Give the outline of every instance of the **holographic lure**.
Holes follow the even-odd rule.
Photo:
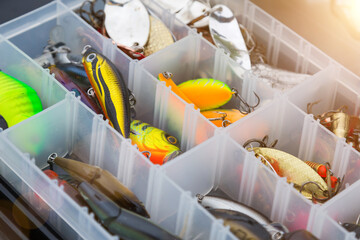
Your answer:
[[[36,92],[31,87],[9,75],[1,71],[0,72],[0,125],[1,129],[5,129],[14,125],[34,115],[42,110],[42,106],[41,101]]]
[[[129,95],[128,90],[121,74],[110,60],[89,46],[85,46],[82,54],[83,56],[82,61],[88,76],[88,77],[98,99],[106,118],[109,119],[111,125],[126,138],[129,138],[130,134],[130,117],[131,113],[130,108]]]
[[[144,152],[148,152],[150,156],[150,160],[155,164],[163,164],[174,158],[182,153],[180,149],[179,142],[175,137],[170,135],[164,131],[154,127],[149,124],[142,122],[138,120],[134,120],[131,124],[131,131],[130,138],[133,144],[137,144],[139,151]]]

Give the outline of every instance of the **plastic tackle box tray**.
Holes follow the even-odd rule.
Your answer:
[[[267,57],[272,65],[296,72],[312,74],[305,82],[284,93],[273,90],[262,83],[249,72],[242,75],[243,70],[222,51],[214,47],[193,30],[182,24],[168,11],[151,0],[143,1],[149,11],[164,22],[174,34],[179,41],[139,62],[132,60],[115,47],[110,40],[104,38],[73,12],[83,1],[64,0],[50,3],[30,13],[0,26],[0,54],[10,56],[0,63],[1,69],[27,83],[35,89],[43,101],[44,111],[23,122],[0,133],[0,171],[18,190],[27,196],[36,193],[52,208],[48,218],[67,239],[117,239],[107,232],[94,220],[94,216],[71,200],[54,181],[50,180],[39,170],[47,165],[46,160],[51,153],[75,155],[84,162],[99,166],[109,171],[134,192],[145,205],[153,221],[169,231],[186,239],[236,239],[230,231],[198,204],[194,196],[198,193],[205,194],[214,189],[219,189],[235,200],[254,207],[272,220],[285,224],[290,230],[307,229],[321,239],[350,239],[354,237],[336,222],[354,222],[360,211],[360,207],[355,201],[359,189],[360,155],[341,139],[328,131],[306,113],[306,104],[321,99],[320,103],[314,107],[314,115],[344,105],[349,106],[349,114],[359,115],[359,95],[360,79],[249,1],[220,1],[233,9],[239,22],[246,26],[267,49]],[[50,29],[58,25],[64,28],[63,40],[75,56],[80,53],[84,45],[89,44],[112,60],[122,73],[128,86],[137,98],[137,118],[165,130],[178,138],[185,153],[163,166],[153,165],[126,140],[64,88],[51,76],[31,59],[39,57],[49,38]],[[266,133],[273,139],[279,139],[278,148],[301,158],[318,162],[331,162],[334,173],[338,176],[345,175],[345,183],[341,192],[322,206],[316,205],[307,200],[282,178],[275,175],[241,146],[249,138],[262,138]],[[262,107],[225,129],[218,129],[197,111],[156,79],[157,74],[164,71],[174,72],[176,83],[195,78],[204,77],[222,79],[228,84],[237,88],[247,101],[254,102],[253,91],[258,93],[262,101]]]

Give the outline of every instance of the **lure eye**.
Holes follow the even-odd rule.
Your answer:
[[[92,53],[88,55],[86,59],[87,62],[91,62],[96,58],[96,54],[94,53]]]
[[[174,145],[178,144],[177,143],[177,139],[175,137],[171,136],[166,136],[166,138],[168,141],[170,143]]]

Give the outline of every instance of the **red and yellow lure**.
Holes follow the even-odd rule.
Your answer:
[[[129,138],[130,134],[130,125],[131,121],[130,117],[131,113],[130,110],[129,93],[122,76],[111,61],[89,46],[85,46],[82,54],[83,56],[82,61],[91,84],[98,99],[105,116],[110,122],[111,125],[126,138]]]
[[[169,161],[182,153],[180,149],[180,146],[178,141],[175,137],[170,135],[164,131],[160,129],[154,127],[149,124],[142,122],[138,120],[133,120],[131,124],[131,131],[130,138],[133,144],[137,144],[139,151],[144,152],[148,152],[150,156],[150,160],[155,164],[161,165]]]

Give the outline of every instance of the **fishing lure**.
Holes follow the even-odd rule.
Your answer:
[[[303,161],[308,165],[314,170],[325,180],[327,176],[328,171],[330,171],[330,175],[331,187],[334,188],[335,188],[336,184],[339,180],[336,177],[332,176],[332,172],[330,170],[330,165],[328,162],[328,167],[323,164],[321,164],[309,161]]]
[[[136,196],[135,194],[117,180],[111,173],[106,170],[101,169],[100,167],[94,166],[74,160],[63,158],[58,157],[54,154],[49,157],[49,163],[55,163],[80,182],[87,181],[93,186],[103,193],[113,201],[120,206],[136,213],[142,216],[150,218],[150,216],[141,202]]]
[[[251,217],[243,213],[231,210],[217,209],[209,209],[208,211],[215,217],[224,221],[224,225],[230,227],[230,231],[237,237],[240,239],[272,239],[268,231],[259,223]]]
[[[82,61],[88,76],[88,77],[98,99],[105,116],[109,121],[112,126],[126,138],[129,138],[130,134],[130,118],[131,114],[128,90],[121,74],[112,62],[104,56],[99,53],[88,45],[86,45],[82,53],[83,57]]]
[[[236,89],[232,89],[225,83],[218,80],[213,79],[201,78],[202,79],[189,80],[178,85],[179,89],[201,110],[207,110],[217,108],[222,106],[231,100],[232,96],[234,95],[240,99],[240,111],[243,113],[250,113],[253,109],[259,105],[260,101],[258,94],[254,93],[258,101],[255,106],[250,106],[238,93]],[[241,103],[245,105],[245,111],[241,111]]]
[[[5,129],[14,125],[36,114],[42,110],[42,106],[41,101],[36,92],[31,87],[9,75],[1,71],[0,72],[0,124],[0,128]]]
[[[77,190],[70,185],[67,181],[62,179],[57,173],[51,170],[47,169],[42,172],[46,175],[51,179],[59,181],[58,182],[58,186],[62,186],[63,187],[63,191],[68,194],[71,198],[81,206],[86,206],[86,203],[82,198]]]
[[[208,209],[221,209],[235,211],[244,214],[253,218],[256,222],[260,224],[269,232],[272,237],[276,237],[276,239],[281,239],[284,234],[288,232],[287,228],[281,224],[277,223],[271,223],[270,219],[254,209],[243,204],[226,199],[218,197],[210,196],[204,196],[200,194],[196,195],[199,203]]]
[[[329,179],[326,183],[318,173],[314,171],[311,167],[301,160],[294,156],[280,150],[267,147],[264,141],[267,137],[267,136],[262,140],[252,139],[246,142],[243,146],[249,151],[253,151],[256,157],[259,157],[263,163],[269,167],[277,174],[281,177],[286,177],[288,182],[293,183],[295,188],[299,190],[306,198],[322,202],[327,200],[336,195],[340,188],[340,179],[333,191],[330,187],[330,175],[328,174]],[[256,142],[260,144],[260,147],[247,147],[251,142]],[[276,144],[277,141],[271,145],[272,148]]]
[[[65,72],[66,74],[70,76],[72,81],[77,85],[82,88],[83,91],[87,92],[91,86],[90,82],[87,75],[83,65],[69,64],[56,64],[56,68],[57,68]]]
[[[77,187],[81,195],[102,224],[108,229],[110,233],[118,235],[121,239],[146,240],[164,239],[169,240],[173,239],[174,240],[180,239],[155,224],[148,219],[122,208],[118,206],[103,194],[95,189],[88,182],[83,182]]]
[[[237,109],[212,109],[214,110],[209,110],[201,111],[201,112],[207,119],[211,121],[218,127],[226,127],[247,115],[242,113]]]
[[[171,90],[175,93],[185,101],[190,104],[194,104],[195,109],[198,109],[198,107],[186,96],[172,80],[173,74],[169,72],[163,72],[165,73],[160,73],[158,76],[158,78],[160,81],[165,83],[167,87],[171,87]]]
[[[355,233],[355,237],[359,239],[360,239],[360,215],[359,215],[355,223],[345,223],[341,224],[346,230],[350,232],[354,232]]]
[[[352,145],[356,150],[360,151],[360,143],[359,139],[360,135],[360,121],[359,117],[355,116],[351,116],[346,113],[347,109],[347,106],[342,106],[338,109],[329,111],[324,113],[320,115],[314,115],[314,119],[319,120],[320,124],[321,124],[336,135],[341,138],[346,138],[346,142]],[[307,113],[312,115],[312,107],[321,101],[317,101],[315,102],[307,104]]]
[[[54,66],[50,66],[49,69],[50,69],[50,73],[54,74],[56,79],[68,90],[72,92],[74,92],[76,97],[80,96],[81,101],[96,113],[98,114],[102,114],[102,112],[96,101],[90,97],[89,97],[87,93],[83,91],[83,89],[73,82],[71,78],[63,71]]]
[[[181,154],[180,146],[178,141],[175,137],[170,135],[164,131],[160,129],[154,127],[149,124],[142,122],[138,120],[133,120],[131,124],[131,131],[130,138],[133,144],[136,144],[140,152],[149,152],[150,154],[149,159],[155,164],[161,165],[171,160]]]

